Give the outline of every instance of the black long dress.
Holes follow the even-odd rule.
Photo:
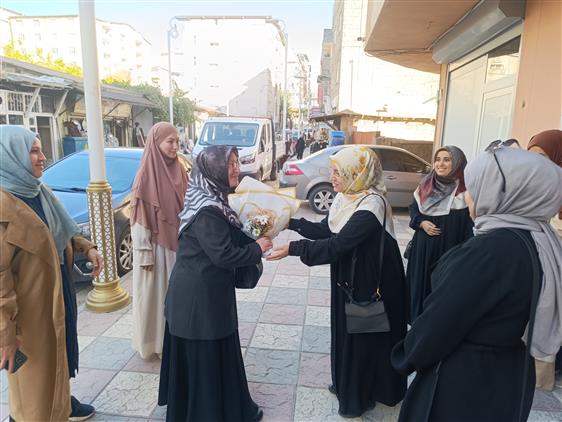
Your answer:
[[[487,234],[474,237],[443,256],[432,275],[433,290],[425,302],[425,310],[414,322],[405,339],[396,346],[392,354],[393,365],[404,374],[418,372],[407,393],[401,409],[399,422],[451,422],[497,422],[517,420],[522,391],[525,347],[521,339],[529,319],[532,284],[531,258],[522,240],[506,229],[498,229]],[[533,359],[530,359],[524,411],[525,421],[530,411],[534,392],[535,378]],[[522,232],[530,238],[529,232]]]
[[[79,365],[79,353],[77,327],[77,306],[75,288],[71,276],[65,263],[61,262],[60,264],[65,312],[65,334],[67,358],[69,373],[70,378],[75,378]],[[48,223],[39,195],[33,198],[28,198],[16,195],[20,199],[28,205],[41,219],[48,228]]]
[[[262,254],[259,245],[244,235],[241,230],[233,226],[217,208],[205,207],[197,215],[194,220],[180,235],[176,262],[170,277],[170,282],[165,304],[166,328],[161,369],[158,405],[168,405],[166,421],[253,421],[258,412],[258,407],[253,401],[249,392],[239,340],[234,279],[234,268],[260,263]]]
[[[432,270],[440,257],[453,247],[473,236],[473,224],[467,208],[455,210],[450,210],[449,214],[441,216],[429,216],[421,213],[416,200],[409,206],[410,218],[410,227],[415,230],[406,274],[407,285],[409,290],[410,302],[410,321],[414,320],[422,313],[424,301],[431,291],[431,283],[430,278]],[[441,234],[437,236],[430,236],[420,227],[420,223],[426,219],[441,229]]]
[[[357,416],[374,407],[376,401],[393,407],[403,399],[406,388],[406,378],[395,371],[390,364],[390,353],[394,345],[405,336],[407,305],[403,265],[396,240],[385,231],[376,217],[370,211],[356,211],[337,235],[330,231],[326,218],[318,224],[303,219],[290,221],[289,228],[314,241],[302,240],[290,243],[288,254],[301,257],[302,262],[310,266],[331,263],[331,349],[332,381],[338,397],[340,415]],[[353,248],[357,248],[357,259],[355,280],[356,300],[368,300],[373,293],[377,282],[380,239],[381,235],[385,236],[381,291],[392,330],[387,333],[348,334],[346,330],[345,303],[345,293],[336,283],[348,281]]]

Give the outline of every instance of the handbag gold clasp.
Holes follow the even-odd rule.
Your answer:
[[[377,301],[381,299],[380,288],[377,288],[377,290],[375,296],[375,297]]]

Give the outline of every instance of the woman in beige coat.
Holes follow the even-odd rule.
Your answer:
[[[69,367],[66,348],[65,313],[61,268],[61,263],[68,268],[73,264],[73,250],[84,254],[94,263],[95,275],[99,274],[103,263],[93,244],[85,239],[75,235],[76,229],[75,224],[51,192],[39,180],[46,160],[41,151],[41,144],[34,133],[22,128],[10,126],[0,126],[0,154],[2,161],[0,172],[0,366],[8,364],[9,402],[11,419],[19,422],[80,420],[71,415],[71,400],[69,384]],[[17,348],[29,358],[16,372],[12,373],[14,358]]]

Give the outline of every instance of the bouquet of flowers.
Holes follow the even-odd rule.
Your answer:
[[[276,237],[288,224],[290,218],[295,215],[299,207],[300,203],[295,197],[295,193],[294,189],[275,189],[267,185],[249,177],[245,177],[236,189],[234,194],[229,195],[228,200],[231,207],[238,215],[243,225],[242,230],[251,238],[256,239],[266,236],[272,238]]]

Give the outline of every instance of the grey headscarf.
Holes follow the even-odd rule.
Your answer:
[[[505,176],[505,181],[492,153],[482,153],[468,165],[465,174],[467,190],[475,202],[475,231],[476,236],[500,228],[512,228],[530,231],[537,248],[543,272],[543,280],[537,308],[531,352],[534,357],[541,358],[556,354],[562,344],[562,243],[548,221],[562,207],[562,169],[546,158],[528,151],[512,148],[502,147],[494,153]]]
[[[48,226],[53,236],[59,257],[62,264],[64,250],[68,242],[75,234],[79,233],[79,228],[49,188],[33,175],[31,161],[29,156],[33,143],[37,137],[35,133],[22,127],[7,125],[0,125],[0,188],[13,194],[28,198],[35,198],[38,194],[47,220]]]
[[[193,167],[190,177],[184,203],[184,209],[179,213],[180,223],[179,234],[192,222],[199,211],[205,207],[211,206],[217,208],[221,211],[231,224],[239,228],[242,226],[238,216],[231,208],[228,203],[227,196],[231,190],[228,178],[228,160],[231,153],[235,153],[238,157],[238,152],[235,147],[219,146],[209,146],[198,155]]]

